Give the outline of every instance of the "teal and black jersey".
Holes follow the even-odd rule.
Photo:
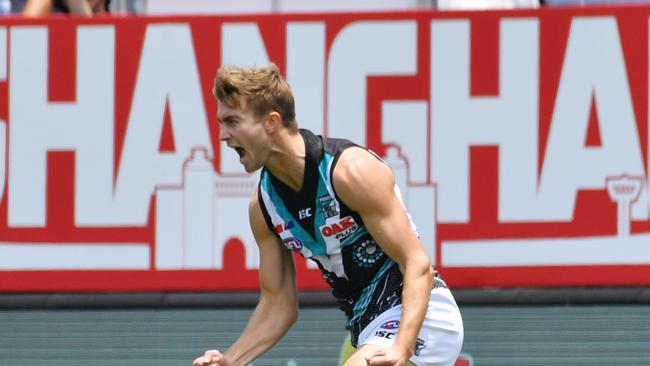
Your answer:
[[[377,310],[377,305],[388,297],[391,303],[385,306],[393,306],[401,301],[402,276],[395,262],[386,255],[367,230],[360,215],[349,208],[337,196],[332,181],[332,173],[342,152],[349,147],[358,146],[348,140],[327,138],[315,135],[309,131],[301,129],[300,133],[305,141],[305,168],[303,185],[300,191],[296,192],[264,169],[261,174],[259,186],[259,199],[265,219],[270,229],[277,234],[286,248],[297,251],[304,257],[316,262],[333,293],[346,313],[351,324],[358,320],[370,309]],[[400,292],[390,298],[387,288]]]

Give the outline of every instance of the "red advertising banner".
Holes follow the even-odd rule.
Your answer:
[[[214,75],[221,64],[255,65],[276,62],[295,91],[299,125],[324,135],[347,138],[372,148],[390,164],[422,241],[436,266],[453,288],[650,285],[650,198],[648,194],[648,26],[650,7],[622,7],[485,12],[424,12],[257,16],[73,19],[0,19],[0,291],[162,291],[249,290],[257,288],[258,252],[248,225],[247,206],[258,176],[244,174],[235,153],[219,143],[215,101],[210,91]],[[297,257],[300,289],[326,288],[316,267]]]

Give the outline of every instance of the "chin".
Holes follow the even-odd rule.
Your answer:
[[[255,166],[244,165],[244,170],[248,173],[252,173],[260,169],[263,166],[259,166],[255,165]]]

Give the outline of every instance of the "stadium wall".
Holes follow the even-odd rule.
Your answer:
[[[330,136],[344,136],[373,149],[391,165],[427,251],[441,273],[454,288],[535,288],[647,286],[650,282],[650,220],[648,216],[648,6],[469,12],[402,12],[226,16],[0,19],[0,289],[3,293],[256,291],[258,256],[246,219],[247,202],[257,177],[243,174],[235,156],[219,144],[214,101],[210,91],[214,73],[221,64],[278,64],[295,90],[299,125]],[[299,288],[304,291],[325,289],[317,269],[298,257]]]
[[[28,352],[35,365],[182,365],[209,348],[226,347],[241,329],[256,301],[258,256],[247,222],[247,202],[258,177],[243,174],[235,156],[219,144],[214,101],[210,91],[214,73],[221,64],[278,64],[296,92],[299,124],[322,134],[349,138],[372,148],[391,165],[426,249],[461,305],[467,336],[459,365],[639,365],[649,358],[647,313],[650,300],[650,228],[648,188],[649,8],[639,6],[475,12],[414,12],[97,18],[0,19],[0,364],[18,365]],[[333,364],[345,334],[341,312],[335,309],[316,268],[296,256],[303,315],[294,331],[256,365],[296,366]]]

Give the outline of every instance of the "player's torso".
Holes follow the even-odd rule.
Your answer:
[[[305,130],[301,130],[306,149],[304,182],[301,190],[297,192],[286,186],[267,171],[262,172],[260,183],[260,198],[267,223],[277,234],[288,249],[298,251],[305,257],[315,260],[325,275],[328,282],[334,287],[334,281],[343,280],[359,283],[367,282],[378,270],[380,265],[386,261],[386,256],[368,232],[359,214],[348,208],[337,196],[332,181],[332,173],[340,153],[345,149],[356,145],[346,140],[332,139],[324,139]],[[327,278],[329,273],[334,278]]]

